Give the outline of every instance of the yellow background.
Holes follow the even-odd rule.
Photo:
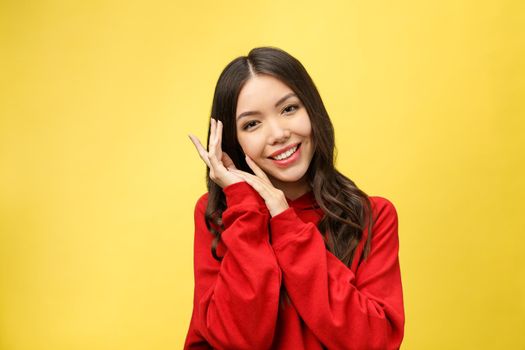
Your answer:
[[[400,254],[406,310],[406,332],[402,349],[525,349],[525,267],[524,248],[525,146],[525,9],[523,1],[294,1],[283,3],[279,1],[12,1],[0,1],[0,344],[1,350],[75,349],[182,349],[192,307],[193,279],[192,260],[194,203],[205,190],[205,168],[186,135],[190,131],[205,140],[213,90],[218,74],[230,60],[256,46],[271,45],[286,49],[303,63],[315,81],[335,125],[339,168],[369,194],[387,197],[395,204],[399,215]]]

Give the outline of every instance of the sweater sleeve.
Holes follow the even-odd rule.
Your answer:
[[[223,188],[226,198],[227,208],[223,213],[222,219],[225,229],[222,233],[221,240],[225,247],[222,261],[215,260],[211,254],[211,243],[214,237],[206,227],[204,216],[207,200],[203,197],[196,203],[195,212],[194,271],[195,284],[193,312],[184,349],[208,349],[212,347],[218,349],[268,349],[273,339],[277,317],[281,277],[281,273],[269,241],[269,213],[262,198],[246,182],[239,182]]]
[[[283,274],[283,283],[295,307],[306,324],[321,342],[329,349],[399,349],[404,331],[404,316],[402,290],[398,252],[398,222],[397,213],[392,203],[382,197],[371,197],[375,220],[370,255],[360,264],[356,274],[326,249],[322,235],[313,223],[304,223],[297,215],[294,209],[290,208],[271,219],[272,244]]]

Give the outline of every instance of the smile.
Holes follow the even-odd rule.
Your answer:
[[[284,152],[281,153],[275,156],[269,158],[276,160],[283,160],[287,159],[293,155],[297,150],[299,148],[300,144],[298,144]]]
[[[288,158],[297,151],[298,147],[298,145],[296,145],[296,146],[289,150],[278,155],[274,157],[274,159],[279,160],[283,160]]]

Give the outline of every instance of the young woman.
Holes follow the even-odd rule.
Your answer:
[[[368,196],[334,167],[334,130],[316,87],[300,62],[279,48],[254,48],[246,57],[239,57],[229,63],[220,76],[215,89],[206,150],[194,135],[189,136],[207,167],[207,192],[196,202],[195,213],[194,267],[195,283],[193,312],[184,349],[399,349],[404,333],[404,312],[398,252],[398,222],[395,207],[385,198]]]

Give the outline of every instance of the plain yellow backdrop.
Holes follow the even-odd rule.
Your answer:
[[[401,263],[407,324],[403,349],[525,349],[525,267],[524,248],[525,146],[525,9],[523,1],[271,1],[5,1],[0,1],[0,342],[1,350],[181,349],[192,309],[193,277],[193,210],[196,199],[205,191],[205,169],[187,136],[190,131],[205,140],[214,84],[226,63],[256,46],[271,45],[286,49],[305,65],[318,87],[335,126],[339,168],[369,194],[388,197],[398,209]]]

